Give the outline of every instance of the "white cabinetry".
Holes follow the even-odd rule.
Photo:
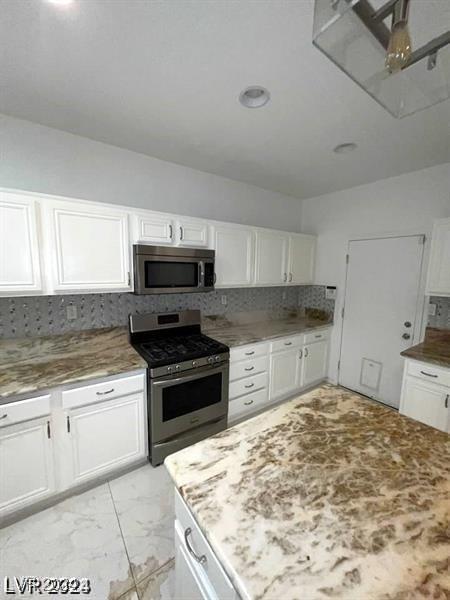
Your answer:
[[[132,218],[133,220],[133,236],[134,242],[141,242],[156,245],[172,245],[174,242],[174,236],[175,232],[174,225],[174,221],[170,215],[149,212],[135,213]]]
[[[206,247],[208,246],[208,227],[206,221],[183,218],[179,217],[176,222],[176,228],[178,244],[181,246]]]
[[[326,375],[328,352],[328,341],[320,341],[313,343],[303,346],[302,370],[300,381],[301,387],[306,387],[316,382],[324,379]]]
[[[52,425],[50,415],[50,396],[42,396],[32,399],[0,406],[0,515],[24,507],[48,496],[54,492],[55,486],[52,435]]]
[[[0,295],[29,294],[34,294],[42,291],[39,244],[38,239],[37,206],[34,198],[23,195],[1,192],[0,197]]]
[[[287,282],[288,278],[287,268],[288,244],[288,235],[282,232],[266,230],[256,230],[255,259],[255,283],[261,285],[280,285]]]
[[[450,218],[436,221],[433,229],[427,285],[427,293],[431,295],[441,295],[450,296]]]
[[[288,281],[291,285],[308,284],[313,282],[314,272],[314,264],[316,240],[315,236],[300,234],[291,234],[289,237],[289,248],[287,272],[288,274]]]
[[[271,366],[270,371],[271,375],[270,394],[270,399],[273,400],[287,396],[300,387],[301,357],[301,350],[294,348],[294,349],[277,352],[271,355]]]
[[[400,408],[400,413],[443,431],[450,431],[450,369],[445,369],[426,363],[406,360],[405,365]]]
[[[128,213],[89,203],[61,202],[45,202],[45,225],[48,236],[47,260],[52,262],[52,287],[54,291],[101,290],[129,291],[131,287],[130,278],[130,248],[128,232]]]
[[[65,390],[54,390],[51,394],[0,405],[0,515],[11,513],[54,494],[142,460],[146,456],[145,373],[135,373],[115,379],[108,378],[97,383]]]
[[[215,270],[217,274],[217,287],[249,286],[253,283],[253,254],[254,232],[249,229],[225,224],[223,225],[215,225],[212,229],[213,247],[216,253],[215,262]]]

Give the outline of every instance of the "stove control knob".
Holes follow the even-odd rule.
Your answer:
[[[209,356],[207,359],[207,361],[210,365],[211,364],[214,362],[214,358],[213,356]]]
[[[219,355],[216,355],[214,358],[215,362],[220,362],[221,359]]]
[[[198,365],[197,361],[193,360],[192,363],[192,367],[194,368],[198,366]]]
[[[175,365],[175,371],[177,371],[177,373],[180,369],[180,365],[176,364],[178,365]]]
[[[167,372],[170,374],[171,374],[173,369],[172,366],[168,366],[167,368]]]

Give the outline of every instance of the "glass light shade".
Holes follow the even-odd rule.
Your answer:
[[[411,42],[408,27],[406,22],[400,22],[393,27],[387,51],[385,65],[390,73],[398,73],[407,62],[411,55]]]
[[[352,79],[395,117],[400,118],[446,100],[450,97],[450,44],[438,50],[435,68],[429,69],[428,56],[405,69],[391,73],[386,67],[386,50],[360,19],[353,9],[359,0],[315,0],[313,35],[313,44],[319,49]],[[404,36],[401,41],[405,43]]]

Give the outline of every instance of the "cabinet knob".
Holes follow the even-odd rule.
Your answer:
[[[410,328],[412,325],[410,321],[406,321],[405,320],[404,325],[406,328]]]
[[[7,414],[6,412],[5,414],[1,415],[0,420],[6,419],[8,415]]]
[[[410,334],[405,332],[404,334],[403,332],[402,338],[406,340],[410,339],[411,337],[411,335]]]

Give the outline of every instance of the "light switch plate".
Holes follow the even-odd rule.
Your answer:
[[[67,320],[76,320],[78,316],[77,312],[77,308],[75,305],[71,304],[70,304],[66,306],[66,312]]]
[[[225,294],[221,296],[221,304],[225,306],[227,305],[227,297]]]
[[[436,315],[436,311],[437,305],[434,303],[429,303],[428,308],[428,315],[430,316],[434,316]]]
[[[336,300],[337,294],[337,290],[336,286],[326,286],[325,296],[327,298],[325,299]]]

